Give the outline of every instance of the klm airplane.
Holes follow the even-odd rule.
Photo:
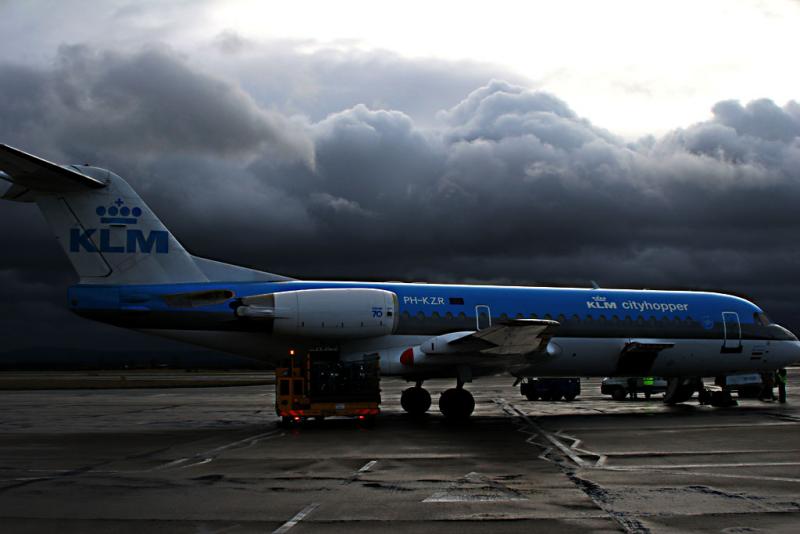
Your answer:
[[[78,316],[275,363],[291,352],[324,348],[336,350],[343,361],[379,356],[382,374],[400,376],[415,384],[404,391],[400,403],[411,414],[422,414],[431,407],[431,395],[421,386],[429,378],[453,378],[456,386],[442,393],[438,406],[446,417],[466,418],[474,411],[474,398],[463,386],[475,377],[506,371],[519,379],[536,376],[659,376],[668,378],[667,403],[685,402],[703,388],[702,377],[774,370],[800,360],[800,343],[790,331],[770,321],[759,306],[736,296],[705,292],[348,282],[304,281],[205,259],[189,254],[127,183],[111,171],[90,166],[58,165],[6,145],[0,145],[0,196],[7,200],[37,203],[81,280],[68,291],[68,305]]]

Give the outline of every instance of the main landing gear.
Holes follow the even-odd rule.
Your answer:
[[[461,421],[468,419],[475,407],[475,402],[471,393],[463,388],[463,384],[459,384],[456,388],[449,389],[442,393],[439,399],[439,406],[440,410],[445,417],[452,420]]]
[[[463,382],[459,382],[457,387],[444,391],[439,398],[439,408],[441,412],[447,419],[456,420],[466,420],[472,413],[476,404],[471,393],[463,388]],[[406,412],[413,416],[420,416],[427,412],[431,405],[431,397],[428,391],[422,387],[422,383],[420,380],[415,386],[405,389],[401,395],[401,405]]]
[[[401,405],[406,412],[413,416],[420,416],[427,412],[431,405],[431,397],[428,391],[422,387],[422,382],[418,381],[415,387],[408,388],[401,393]]]

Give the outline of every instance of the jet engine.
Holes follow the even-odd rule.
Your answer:
[[[244,318],[270,320],[274,334],[325,339],[363,338],[390,335],[396,331],[399,318],[397,312],[397,294],[384,290],[368,288],[328,288],[287,291],[244,297],[236,310],[236,316]]]

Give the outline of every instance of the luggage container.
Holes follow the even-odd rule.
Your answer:
[[[312,351],[307,354],[292,356],[276,368],[276,411],[283,425],[302,423],[308,419],[322,420],[327,417],[350,417],[359,419],[368,425],[372,425],[380,411],[380,370],[379,361],[377,357],[357,361],[339,362],[339,353],[331,351]]]

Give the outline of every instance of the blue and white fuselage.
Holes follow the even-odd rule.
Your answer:
[[[69,303],[74,312],[90,318],[275,362],[292,349],[335,344],[343,354],[382,353],[383,373],[425,377],[453,375],[455,365],[469,365],[477,375],[512,368],[515,373],[536,376],[607,376],[625,373],[622,350],[633,341],[674,344],[668,349],[660,350],[651,362],[636,369],[639,375],[675,376],[698,375],[711,376],[748,371],[776,369],[798,359],[800,345],[793,334],[770,321],[759,307],[744,299],[730,295],[701,292],[388,283],[285,281],[267,282],[105,286],[81,285],[70,288]],[[288,292],[355,288],[384,290],[396,295],[397,306],[391,330],[382,336],[337,335],[335,307],[329,321],[330,335],[304,335],[286,336],[274,333],[270,320],[251,320],[237,316],[235,310],[241,298]],[[521,319],[544,319],[559,323],[545,350],[523,358],[463,353],[432,355],[419,351],[403,365],[398,358],[406,349],[424,345],[425,341],[455,332],[468,332]],[[207,292],[228,292],[220,302],[175,304],[168,299],[170,295],[201,294]]]

